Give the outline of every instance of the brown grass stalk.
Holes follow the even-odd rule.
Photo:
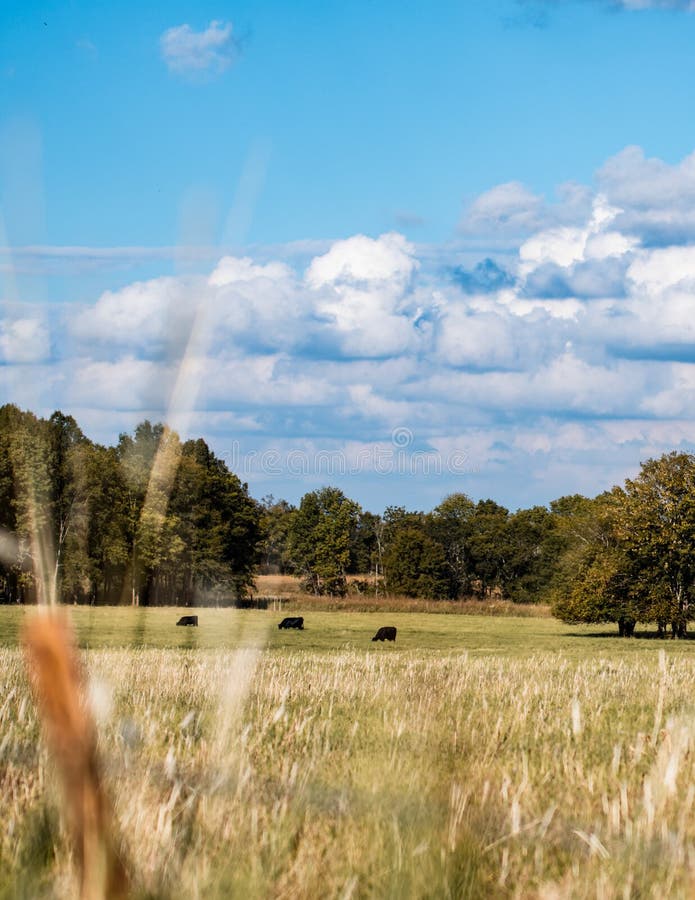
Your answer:
[[[116,848],[110,803],[102,782],[97,752],[95,727],[85,699],[85,676],[78,657],[72,630],[66,616],[58,609],[36,613],[26,624],[23,637],[26,660],[43,728],[45,739],[62,781],[65,819],[79,870],[82,900],[114,900],[128,895],[129,881],[124,864]]]

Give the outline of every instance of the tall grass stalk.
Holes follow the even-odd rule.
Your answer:
[[[116,850],[112,830],[110,803],[103,786],[97,755],[97,734],[85,698],[85,682],[67,618],[56,608],[47,611],[39,611],[26,622],[24,633],[24,646],[34,694],[42,722],[46,740],[61,777],[65,813],[80,874],[80,894],[83,900],[109,900],[125,896],[128,885],[126,871]]]

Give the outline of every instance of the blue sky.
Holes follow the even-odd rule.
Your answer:
[[[332,480],[374,510],[393,502],[427,508],[452,489],[495,498],[515,508],[578,490],[592,494],[633,473],[642,458],[695,442],[695,325],[695,157],[695,14],[680,0],[302,3],[155,3],[7,2],[0,11],[0,397],[45,413],[58,406],[75,414],[92,437],[108,442],[147,414],[206,437],[249,480],[253,492],[298,498],[304,490]],[[336,454],[329,471],[316,462],[315,453]],[[178,373],[183,358],[190,387],[184,391]]]

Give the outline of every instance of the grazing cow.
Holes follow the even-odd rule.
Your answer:
[[[278,624],[278,629],[296,629],[303,630],[304,626],[304,621],[303,617],[285,617],[282,622]]]
[[[198,626],[198,615],[189,615],[187,616],[182,616],[175,625],[179,626]]]
[[[397,628],[392,626],[379,627],[376,635],[372,639],[372,641],[396,641]]]

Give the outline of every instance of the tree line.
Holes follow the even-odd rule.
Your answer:
[[[617,622],[620,634],[631,636],[637,622],[655,624],[662,637],[670,626],[672,637],[685,637],[695,598],[695,455],[674,452],[645,462],[637,476],[591,500],[581,497],[572,498],[562,506],[559,522],[567,543],[567,550],[559,560],[556,587],[553,598],[553,613],[566,622]]]
[[[259,511],[247,488],[201,440],[181,442],[174,432],[146,421],[138,425],[133,435],[121,434],[116,447],[104,447],[87,439],[73,417],[57,412],[43,420],[10,404],[0,407],[0,537],[3,551],[0,563],[0,596],[7,602],[36,602],[44,581],[66,602],[162,604],[203,602],[242,597],[251,589],[261,536]],[[37,577],[42,567],[51,569]]]
[[[552,580],[560,539],[553,513],[541,505],[513,513],[491,500],[473,501],[462,492],[449,495],[431,512],[410,511],[403,507],[389,506],[381,516],[365,511],[336,488],[328,487],[305,494],[297,508],[268,496],[262,501],[263,519],[262,570],[299,574],[307,591],[316,594],[346,594],[349,574],[365,576],[354,583],[361,591],[378,594],[379,590],[394,594],[431,599],[498,596],[518,602],[533,602],[544,596]]]
[[[306,589],[316,593],[345,593],[349,573],[373,572],[373,581],[362,582],[363,589],[378,592],[380,583],[388,593],[435,599],[498,598],[520,603],[539,602],[550,603],[554,615],[569,623],[617,623],[620,635],[631,636],[637,622],[655,625],[660,635],[685,636],[695,603],[695,455],[673,452],[644,462],[637,477],[593,498],[572,495],[513,513],[491,500],[473,501],[463,493],[448,495],[431,513],[411,512],[402,507],[389,507],[381,517],[366,513],[334,487],[306,494],[296,510],[284,501],[264,500],[263,566],[303,576]]]
[[[349,590],[433,599],[498,598],[520,603],[549,602],[555,615],[568,622],[617,622],[621,634],[632,634],[636,622],[653,623],[661,633],[685,636],[695,596],[695,456],[675,452],[644,463],[637,477],[596,497],[564,496],[548,504],[512,512],[490,499],[474,501],[463,493],[451,494],[429,513],[392,505],[380,516],[365,510],[334,486],[305,493],[297,507],[269,495],[258,502],[202,439],[183,441],[165,426],[144,421],[110,448],[89,440],[72,417],[56,411],[46,420],[8,404],[0,408],[0,601],[35,602],[47,585],[66,602],[164,604],[233,603],[248,596],[258,571],[297,574],[307,592],[342,596]]]

